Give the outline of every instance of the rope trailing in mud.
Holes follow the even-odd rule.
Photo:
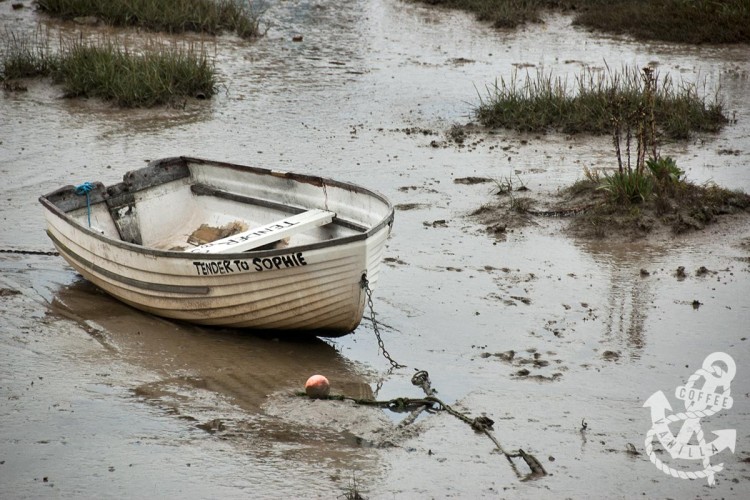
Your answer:
[[[532,455],[520,449],[515,453],[510,453],[506,451],[492,433],[494,421],[485,415],[472,418],[454,409],[435,396],[429,378],[428,372],[421,370],[416,373],[412,378],[412,383],[423,388],[426,394],[425,400],[434,402],[440,405],[440,408],[455,417],[471,426],[475,431],[483,433],[490,438],[497,448],[508,460],[517,475],[521,476],[511,459],[519,457],[523,459],[531,471],[530,477],[541,477],[547,474],[540,462]]]
[[[84,183],[75,187],[75,193],[78,195],[85,195],[86,197],[87,206],[88,226],[91,227],[91,221],[90,198],[89,193],[93,190],[94,186],[89,182],[84,182]]]
[[[55,251],[37,251],[31,250],[9,249],[0,249],[0,253],[6,253],[28,255],[40,255],[55,256],[59,256],[59,253]]]
[[[421,408],[425,406],[432,406],[435,402],[425,398],[409,398],[401,397],[388,400],[375,400],[363,398],[357,398],[341,395],[318,396],[314,399],[320,399],[338,401],[350,401],[356,404],[366,406],[371,406],[390,410],[396,412],[401,412],[410,411],[415,408]],[[308,397],[306,393],[300,391],[295,394],[301,397]]]
[[[360,399],[343,396],[326,396],[320,399],[345,400],[352,401],[357,404],[385,408],[395,411],[404,411],[411,410],[411,414],[399,423],[399,427],[407,426],[414,422],[422,412],[432,410],[443,410],[471,426],[475,431],[483,433],[489,437],[501,453],[506,457],[517,476],[522,477],[512,459],[518,457],[522,458],[531,471],[525,478],[547,476],[545,469],[535,457],[521,449],[514,453],[506,451],[492,433],[494,422],[491,418],[484,416],[472,418],[454,409],[435,396],[436,391],[432,388],[428,372],[424,370],[418,370],[412,377],[411,381],[413,385],[421,387],[425,393],[425,397],[420,399],[414,398],[397,398],[386,401],[377,401],[369,399]],[[395,369],[405,367],[394,360],[385,348],[375,316],[372,295],[366,273],[362,273],[361,286],[366,291],[367,303],[371,313],[371,319],[380,350],[391,365],[391,369]],[[306,396],[306,393],[297,393],[301,396]]]
[[[444,411],[448,413],[471,426],[475,431],[483,433],[490,438],[498,450],[504,455],[519,478],[541,477],[548,474],[539,461],[532,454],[526,453],[522,448],[513,453],[506,451],[492,433],[494,421],[490,418],[484,415],[472,418],[456,410],[434,395],[436,391],[432,388],[428,372],[420,369],[412,377],[412,384],[421,387],[427,395],[423,398],[407,398],[401,397],[383,401],[361,398],[355,398],[342,395],[330,395],[317,398],[322,399],[342,401],[350,401],[360,405],[378,407],[398,412],[413,411],[410,415],[399,424],[400,427],[411,424],[423,411]],[[531,472],[524,477],[518,470],[512,458],[521,458],[527,465]],[[297,392],[298,396],[307,396],[306,392]]]
[[[376,322],[374,307],[372,297],[372,291],[369,286],[369,282],[366,273],[363,273],[361,280],[361,287],[365,290],[367,298],[367,303],[370,310],[372,324],[377,340],[379,348],[383,355],[389,362],[393,369],[402,368],[406,366],[398,363],[392,358],[386,349],[383,341],[381,337],[377,321]]]

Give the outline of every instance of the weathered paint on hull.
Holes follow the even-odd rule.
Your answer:
[[[337,336],[349,333],[357,327],[362,318],[365,302],[362,278],[365,274],[372,287],[376,282],[386,240],[390,232],[390,222],[381,224],[363,238],[346,238],[285,249],[234,254],[202,255],[176,251],[145,251],[141,246],[109,239],[54,210],[45,211],[48,224],[48,233],[61,255],[82,275],[111,295],[136,308],[159,316],[205,325],[270,330],[305,331],[313,335]]]

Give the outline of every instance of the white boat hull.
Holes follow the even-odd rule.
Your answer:
[[[102,200],[98,201],[90,193],[91,201],[84,210],[80,205],[82,201],[60,196],[60,190],[40,198],[46,209],[47,231],[62,257],[83,276],[113,296],[138,309],[163,317],[205,325],[264,330],[281,330],[327,336],[339,336],[353,331],[361,320],[365,304],[364,278],[374,287],[393,218],[393,207],[381,196],[354,186],[327,180],[241,167],[202,160],[180,158],[151,163],[150,168],[182,162],[189,168],[189,175],[135,191],[135,201],[132,206],[139,220],[130,225],[139,227],[142,245],[121,240],[106,201],[107,195],[102,186]],[[265,201],[276,191],[281,192],[284,205],[300,208],[316,208],[332,210],[341,216],[342,228],[320,230],[324,237],[316,240],[309,237],[287,247],[226,254],[203,254],[151,246],[150,241],[171,245],[197,224],[179,220],[214,217],[216,224],[235,216],[225,209],[227,195],[255,197],[262,192]],[[218,191],[224,198],[210,201],[211,210],[177,210],[181,215],[167,213],[178,199],[196,198],[199,204],[209,196],[193,188],[196,183]],[[288,189],[300,181],[304,184],[298,197]],[[247,211],[240,216],[249,219],[252,215]],[[161,218],[161,222],[149,222],[149,218]],[[56,196],[65,200],[55,203]],[[221,175],[228,170],[232,176]]]

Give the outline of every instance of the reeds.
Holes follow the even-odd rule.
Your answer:
[[[78,38],[60,40],[58,52],[52,52],[44,36],[26,37],[10,33],[4,37],[6,41],[0,65],[2,80],[7,81],[28,77],[49,77],[62,86],[67,97],[91,97],[113,102],[122,107],[148,107],[166,104],[172,104],[185,97],[209,98],[216,93],[217,87],[214,69],[203,47],[195,45],[174,46],[156,42],[142,50],[130,49],[114,39],[102,38],[95,41],[88,41]]]
[[[626,33],[636,38],[695,44],[712,43],[750,43],[750,0],[619,0],[608,2],[590,0],[583,3],[590,4],[588,8],[580,9],[576,15],[574,23],[588,28],[615,33]]]
[[[240,37],[247,38],[259,35],[259,15],[253,11],[249,3],[238,0],[37,0],[37,7],[50,15],[64,19],[93,16],[112,26],[125,27],[138,27],[154,31],[173,33],[180,33],[190,31],[215,35],[225,31],[236,33]]]
[[[475,110],[476,117],[484,126],[511,129],[523,132],[540,132],[555,130],[571,134],[581,133],[606,134],[612,130],[613,121],[623,127],[634,127],[639,120],[638,113],[647,108],[646,99],[653,99],[652,111],[655,125],[664,136],[673,139],[686,139],[694,132],[716,132],[728,121],[717,96],[711,101],[699,95],[696,85],[687,83],[675,84],[669,75],[660,78],[656,75],[656,87],[649,97],[639,69],[626,67],[620,73],[608,69],[602,71],[586,70],[574,78],[573,82],[538,71],[534,76],[527,74],[523,80],[514,72],[508,81],[502,78],[487,87],[486,97],[479,96],[480,103]]]
[[[0,79],[4,81],[25,78],[50,75],[58,65],[58,58],[51,50],[46,38],[42,36],[41,32],[37,32],[35,36],[21,35],[11,32],[5,32],[2,37],[3,45],[0,55]]]
[[[644,39],[696,44],[707,43],[750,43],[750,1],[746,0],[594,0],[413,0],[419,2],[467,11],[475,13],[479,20],[486,21],[499,28],[514,28],[527,22],[539,22],[544,14],[550,12],[568,12],[573,14],[573,23],[589,28],[611,33],[624,33],[640,39]]]
[[[98,43],[75,41],[63,46],[59,66],[54,74],[55,80],[61,83],[69,97],[94,97],[113,101],[121,107],[148,107],[170,103],[181,97],[192,97],[207,98],[213,96],[216,87],[213,70],[204,51],[192,46],[185,48],[168,47],[136,53],[111,40],[104,40]]]

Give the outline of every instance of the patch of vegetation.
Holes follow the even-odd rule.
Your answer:
[[[750,1],[746,0],[619,0],[608,2],[589,1],[587,8],[577,13],[574,23],[588,28],[615,33],[629,34],[639,39],[648,39],[691,44],[716,43],[722,44],[741,43],[750,43]]]
[[[651,173],[639,175],[631,171],[629,183],[644,182],[650,184],[649,188],[633,196],[623,196],[618,193],[625,188],[620,186],[613,190],[611,185],[621,183],[618,174],[580,181],[562,193],[563,200],[561,204],[567,205],[584,200],[588,203],[586,211],[571,218],[570,230],[580,236],[597,238],[622,236],[631,237],[642,237],[660,228],[669,228],[675,235],[703,229],[723,215],[747,212],[750,208],[750,194],[726,189],[711,183],[699,185],[683,179],[672,181],[660,181]]]
[[[684,172],[670,156],[660,156],[657,145],[656,118],[657,79],[652,70],[645,68],[642,74],[644,89],[643,107],[637,113],[632,129],[629,123],[624,137],[619,115],[613,118],[613,141],[617,162],[617,171],[601,175],[598,171],[585,170],[588,186],[577,183],[569,193],[592,201],[590,209],[577,218],[572,227],[582,233],[599,237],[606,236],[608,230],[636,234],[648,233],[660,223],[671,228],[676,233],[702,229],[719,215],[733,213],[750,208],[750,195],[725,189],[712,184],[699,186],[684,179]],[[597,196],[598,192],[604,193],[605,197]]]
[[[584,0],[527,0],[519,1],[497,0],[415,0],[423,3],[468,11],[476,14],[479,20],[487,21],[499,28],[514,28],[529,22],[540,22],[546,12],[573,12],[574,24],[606,32],[627,34],[642,39],[698,44],[705,43],[750,43],[750,1],[746,0]]]
[[[86,41],[81,39],[61,40],[59,52],[52,51],[42,36],[27,37],[10,34],[5,37],[5,45],[0,63],[0,77],[7,88],[14,80],[31,77],[51,77],[53,81],[61,84],[67,97],[92,97],[114,102],[121,107],[148,107],[165,104],[173,104],[184,97],[209,98],[217,92],[217,86],[214,69],[204,50],[193,46],[183,48],[157,45],[141,52],[131,50],[110,39],[102,39],[97,42]]]
[[[366,500],[366,497],[362,496],[357,482],[356,477],[353,472],[352,478],[348,486],[344,492],[338,497],[348,500]]]
[[[247,2],[236,0],[36,0],[37,7],[42,11],[59,18],[70,20],[78,18],[95,17],[112,26],[125,27],[139,27],[154,31],[177,33],[190,31],[216,35],[224,31],[233,32],[244,38],[257,37],[260,33],[259,24],[260,16],[252,12]]]
[[[584,169],[585,177],[562,192],[562,200],[543,210],[536,210],[529,198],[517,199],[512,195],[513,187],[509,181],[498,183],[498,194],[510,194],[510,203],[482,207],[473,214],[486,224],[491,234],[504,234],[509,224],[519,222],[510,215],[521,213],[533,216],[570,217],[572,232],[586,237],[629,236],[642,236],[661,227],[668,227],[676,234],[701,229],[721,215],[750,211],[750,195],[722,188],[713,184],[697,185],[686,180],[683,171],[671,157],[661,155],[658,147],[657,108],[658,96],[656,75],[647,67],[642,72],[642,96],[637,108],[629,114],[617,113],[618,107],[612,108],[615,114],[609,119],[616,159],[616,169],[596,170]]]
[[[34,36],[20,35],[13,32],[7,32],[2,37],[3,49],[0,53],[1,60],[0,73],[0,79],[4,82],[25,78],[50,75],[58,65],[58,58],[51,52],[48,41],[38,33]]]
[[[490,22],[496,28],[514,28],[529,22],[541,22],[544,11],[550,9],[560,9],[565,10],[575,7],[575,2],[555,0],[529,0],[519,1],[497,0],[414,0],[422,3],[466,11],[475,13],[480,21]]]
[[[643,74],[634,68],[626,67],[619,73],[607,68],[603,71],[586,70],[576,77],[573,84],[569,86],[568,81],[538,72],[535,77],[529,75],[521,82],[515,73],[508,82],[502,78],[487,89],[487,98],[480,97],[480,103],[475,110],[476,118],[487,127],[508,128],[523,132],[540,132],[555,130],[570,134],[581,133],[606,134],[610,132],[614,121],[616,126],[632,133],[648,107],[653,114],[654,122],[663,135],[672,139],[686,139],[694,132],[717,132],[729,121],[717,96],[711,101],[699,94],[697,85],[684,83],[678,85],[667,75],[661,78],[649,69],[654,84],[649,95]]]

